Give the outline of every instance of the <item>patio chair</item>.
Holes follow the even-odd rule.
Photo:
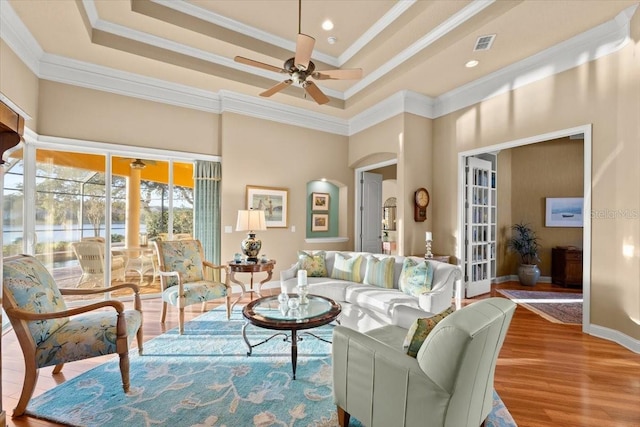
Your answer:
[[[165,322],[168,303],[179,308],[179,334],[184,333],[184,307],[202,302],[202,312],[206,311],[206,302],[224,297],[228,319],[230,318],[231,304],[231,289],[229,282],[227,266],[219,266],[205,260],[202,246],[199,240],[183,240],[163,241],[155,241],[159,264],[159,272],[163,304],[162,303],[161,323]],[[221,278],[224,270],[224,282]]]
[[[143,350],[143,337],[141,303],[137,285],[128,283],[102,289],[60,289],[47,269],[34,257],[27,255],[18,255],[3,259],[3,307],[16,334],[24,356],[25,372],[23,389],[12,416],[22,416],[35,388],[40,368],[54,365],[53,374],[60,373],[65,363],[115,353],[119,354],[121,376],[124,393],[128,392],[130,386],[128,348],[136,337],[139,355]],[[115,300],[102,300],[83,307],[67,308],[62,295],[94,295],[128,288],[134,291],[134,310],[125,310],[123,302]]]
[[[98,241],[92,241],[82,240],[84,241],[72,243],[72,248],[80,264],[82,270],[82,274],[77,284],[77,287],[89,287],[104,286],[105,260],[105,244]],[[111,276],[112,280],[121,281],[125,281],[125,272],[128,260],[126,255],[120,253],[116,255],[112,255],[111,262]]]

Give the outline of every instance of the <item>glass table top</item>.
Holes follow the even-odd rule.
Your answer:
[[[262,317],[263,319],[278,322],[292,322],[294,323],[303,322],[322,317],[328,314],[332,314],[338,310],[339,313],[339,305],[328,299],[314,295],[308,295],[308,304],[299,305],[299,297],[295,294],[289,294],[289,301],[281,303],[278,299],[278,296],[269,296],[254,301],[247,306],[247,312],[254,318]]]

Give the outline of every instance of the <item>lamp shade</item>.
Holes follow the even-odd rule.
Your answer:
[[[236,227],[236,231],[253,231],[266,230],[266,225],[265,214],[263,210],[239,210],[238,213]]]

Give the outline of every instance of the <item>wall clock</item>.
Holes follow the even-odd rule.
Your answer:
[[[430,201],[430,197],[428,191],[424,188],[420,188],[415,191],[414,198],[414,220],[417,222],[424,222],[427,218],[426,210],[428,205]]]

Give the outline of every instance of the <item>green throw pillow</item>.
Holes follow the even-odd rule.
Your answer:
[[[306,270],[308,277],[327,277],[327,272],[326,263],[325,259],[326,253],[325,251],[319,251],[314,253],[310,253],[305,251],[298,251],[298,268],[301,269]]]
[[[362,258],[360,255],[351,257],[341,253],[336,253],[333,268],[331,275],[331,278],[361,283],[360,269]]]
[[[440,321],[453,312],[453,308],[450,307],[440,313],[430,318],[417,318],[409,330],[403,344],[403,347],[406,351],[408,355],[415,358],[421,346],[429,334]]]
[[[433,275],[433,269],[430,263],[424,260],[418,261],[411,258],[405,258],[399,280],[399,289],[405,293],[414,296],[418,296],[423,293],[431,290]]]
[[[373,256],[368,256],[364,281],[364,284],[373,285],[384,288],[393,288],[394,271],[395,257],[389,257],[382,259],[377,258]]]

